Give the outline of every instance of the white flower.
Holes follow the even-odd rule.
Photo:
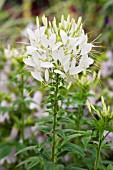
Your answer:
[[[49,72],[47,68],[45,71],[45,79],[48,83],[49,77]]]
[[[34,71],[31,72],[31,73],[34,78],[41,82],[43,81],[43,78],[41,77],[41,73],[36,70]]]
[[[72,75],[77,74],[83,71],[87,68],[89,68],[90,65],[93,64],[94,60],[88,57],[87,53],[85,56],[84,54],[80,60],[80,62],[78,66],[75,66],[76,63],[73,63],[75,61],[72,61],[72,63],[70,70],[70,74]]]
[[[88,55],[91,51],[94,46],[94,45],[88,42],[88,37],[87,35],[82,28],[81,17],[79,18],[77,24],[74,19],[70,19],[70,16],[67,17],[67,20],[64,19],[64,16],[61,17],[61,21],[58,26],[57,26],[55,17],[52,22],[53,23],[47,21],[47,19],[44,15],[42,18],[43,26],[40,26],[38,17],[36,18],[37,24],[37,29],[32,31],[33,30],[28,29],[27,31],[29,36],[30,42],[30,46],[26,46],[26,54],[29,58],[24,58],[23,60],[25,64],[31,66],[35,70],[31,72],[32,76],[36,79],[41,82],[44,81],[48,82],[50,78],[50,76],[49,72],[60,74],[61,78],[66,78],[66,75],[72,75],[77,74],[83,71],[87,68],[92,64],[93,64],[94,60],[88,57]]]

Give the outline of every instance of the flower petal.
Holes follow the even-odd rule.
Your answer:
[[[65,74],[59,70],[54,70],[55,73],[60,74],[63,79],[65,76]]]
[[[53,45],[52,50],[53,51],[57,50],[62,44],[62,42],[57,42],[57,43]]]
[[[93,45],[89,43],[84,43],[81,47],[81,55],[88,54],[91,50],[93,46]]]
[[[53,68],[54,66],[52,63],[48,62],[41,62],[40,66],[44,68]]]
[[[49,72],[47,68],[45,71],[45,80],[48,81],[49,79]]]
[[[43,35],[41,38],[41,43],[46,49],[48,46],[48,40],[46,36],[47,35]]]
[[[77,74],[85,70],[83,69],[85,68],[83,68],[79,66],[76,67],[72,69],[70,69],[70,74],[72,75]]]
[[[48,43],[51,48],[53,47],[53,46],[56,42],[56,34],[52,34],[49,39],[49,42]]]
[[[41,73],[35,70],[36,71],[31,72],[31,75],[36,79],[41,82],[43,81],[43,78],[41,77]]]
[[[28,34],[30,39],[35,40],[36,40],[36,38],[35,34],[31,29],[27,28],[27,32]]]
[[[36,67],[36,64],[31,57],[28,56],[28,58],[24,58],[23,61],[26,65]]]
[[[68,37],[65,31],[61,30],[60,33],[61,38],[63,43],[66,44],[68,39]]]
[[[84,68],[88,68],[89,66],[89,65],[93,64],[94,60],[88,57],[87,53],[86,55],[82,55],[82,56],[80,60],[79,66]]]

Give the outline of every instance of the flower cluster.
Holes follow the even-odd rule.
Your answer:
[[[56,21],[55,17],[52,22],[48,22],[46,17],[44,15],[42,18],[43,26],[39,26],[39,20],[38,16],[36,19],[37,23],[37,29],[32,31],[33,30],[27,29],[27,32],[29,36],[30,42],[30,46],[26,47],[27,51],[26,52],[27,56],[28,57],[23,60],[26,65],[31,66],[33,67],[33,71],[31,71],[31,73],[33,77],[41,82],[46,80],[47,82],[49,79],[50,72],[58,73],[59,74],[64,78],[67,76],[72,76],[79,73],[83,71],[87,68],[92,64],[93,64],[94,60],[89,57],[88,56],[88,55],[91,51],[94,46],[92,43],[88,43],[88,38],[87,34],[85,34],[83,29],[82,28],[81,17],[79,17],[77,24],[74,19],[70,19],[70,16],[67,17],[67,20],[64,20],[64,16],[61,17],[61,21],[57,27]]]
[[[97,114],[98,118],[102,121],[103,119],[103,122],[108,123],[110,123],[110,120],[113,120],[113,111],[111,111],[110,106],[107,107],[104,101],[103,95],[101,98],[102,106],[102,110],[100,110],[96,109],[87,99],[87,106],[91,114],[92,110],[93,111]],[[92,117],[95,119],[95,116]]]

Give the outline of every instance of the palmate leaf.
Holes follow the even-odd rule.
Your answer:
[[[5,2],[5,0],[1,0],[0,3],[0,10],[1,10]]]
[[[82,139],[82,143],[83,143],[85,149],[86,149],[89,142],[91,138],[91,136],[87,137],[85,137]]]
[[[84,135],[82,134],[74,134],[70,135],[63,139],[65,140],[63,141],[62,145],[66,143],[68,141],[77,137],[82,136]]]
[[[48,126],[42,125],[39,125],[38,127],[37,125],[37,129],[43,132],[48,132],[52,129]]]
[[[44,170],[56,170],[56,165],[52,162],[48,161],[44,161]]]
[[[65,170],[88,170],[86,169],[82,168],[74,166],[75,165],[71,165],[67,167],[66,166]]]
[[[79,147],[79,146],[72,143],[68,143],[68,142],[64,144],[61,149],[61,152],[65,151],[69,151],[68,152],[76,154],[82,157],[84,156],[84,152],[83,152],[82,148]]]
[[[30,163],[34,161],[36,162],[37,161],[38,163],[39,157],[35,156],[32,157],[30,157],[27,159],[18,164],[17,167],[21,166],[22,165]]]
[[[36,160],[34,160],[28,165],[27,170],[29,170],[36,166],[36,165],[40,163],[40,160],[38,159]]]
[[[37,148],[37,145],[33,146],[29,146],[22,149],[18,151],[15,155],[17,155],[24,152],[31,150],[33,150]]]
[[[62,131],[64,130],[59,129],[57,130],[56,131],[57,135],[62,138],[65,139],[65,137],[66,137],[64,132]]]
[[[113,170],[113,165],[110,164],[107,166],[107,170]]]
[[[10,143],[1,143],[0,146],[0,159],[1,159],[9,155],[14,147],[14,145]]]

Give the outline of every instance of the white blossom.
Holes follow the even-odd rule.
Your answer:
[[[34,78],[41,82],[45,81],[48,82],[50,78],[50,76],[49,72],[60,74],[61,77],[66,78],[66,75],[71,76],[78,73],[82,72],[92,64],[95,61],[88,56],[94,46],[93,44],[88,42],[88,37],[87,35],[82,28],[81,17],[79,18],[77,24],[74,19],[70,19],[70,16],[67,17],[67,20],[64,19],[64,16],[61,17],[61,21],[58,26],[57,26],[55,17],[52,22],[51,24],[44,15],[42,18],[43,26],[40,26],[38,17],[36,18],[37,28],[38,29],[34,30],[29,29],[27,30],[30,42],[30,45],[26,47],[26,52],[27,58],[24,58],[23,60],[25,64],[30,66],[34,69],[31,73]]]

